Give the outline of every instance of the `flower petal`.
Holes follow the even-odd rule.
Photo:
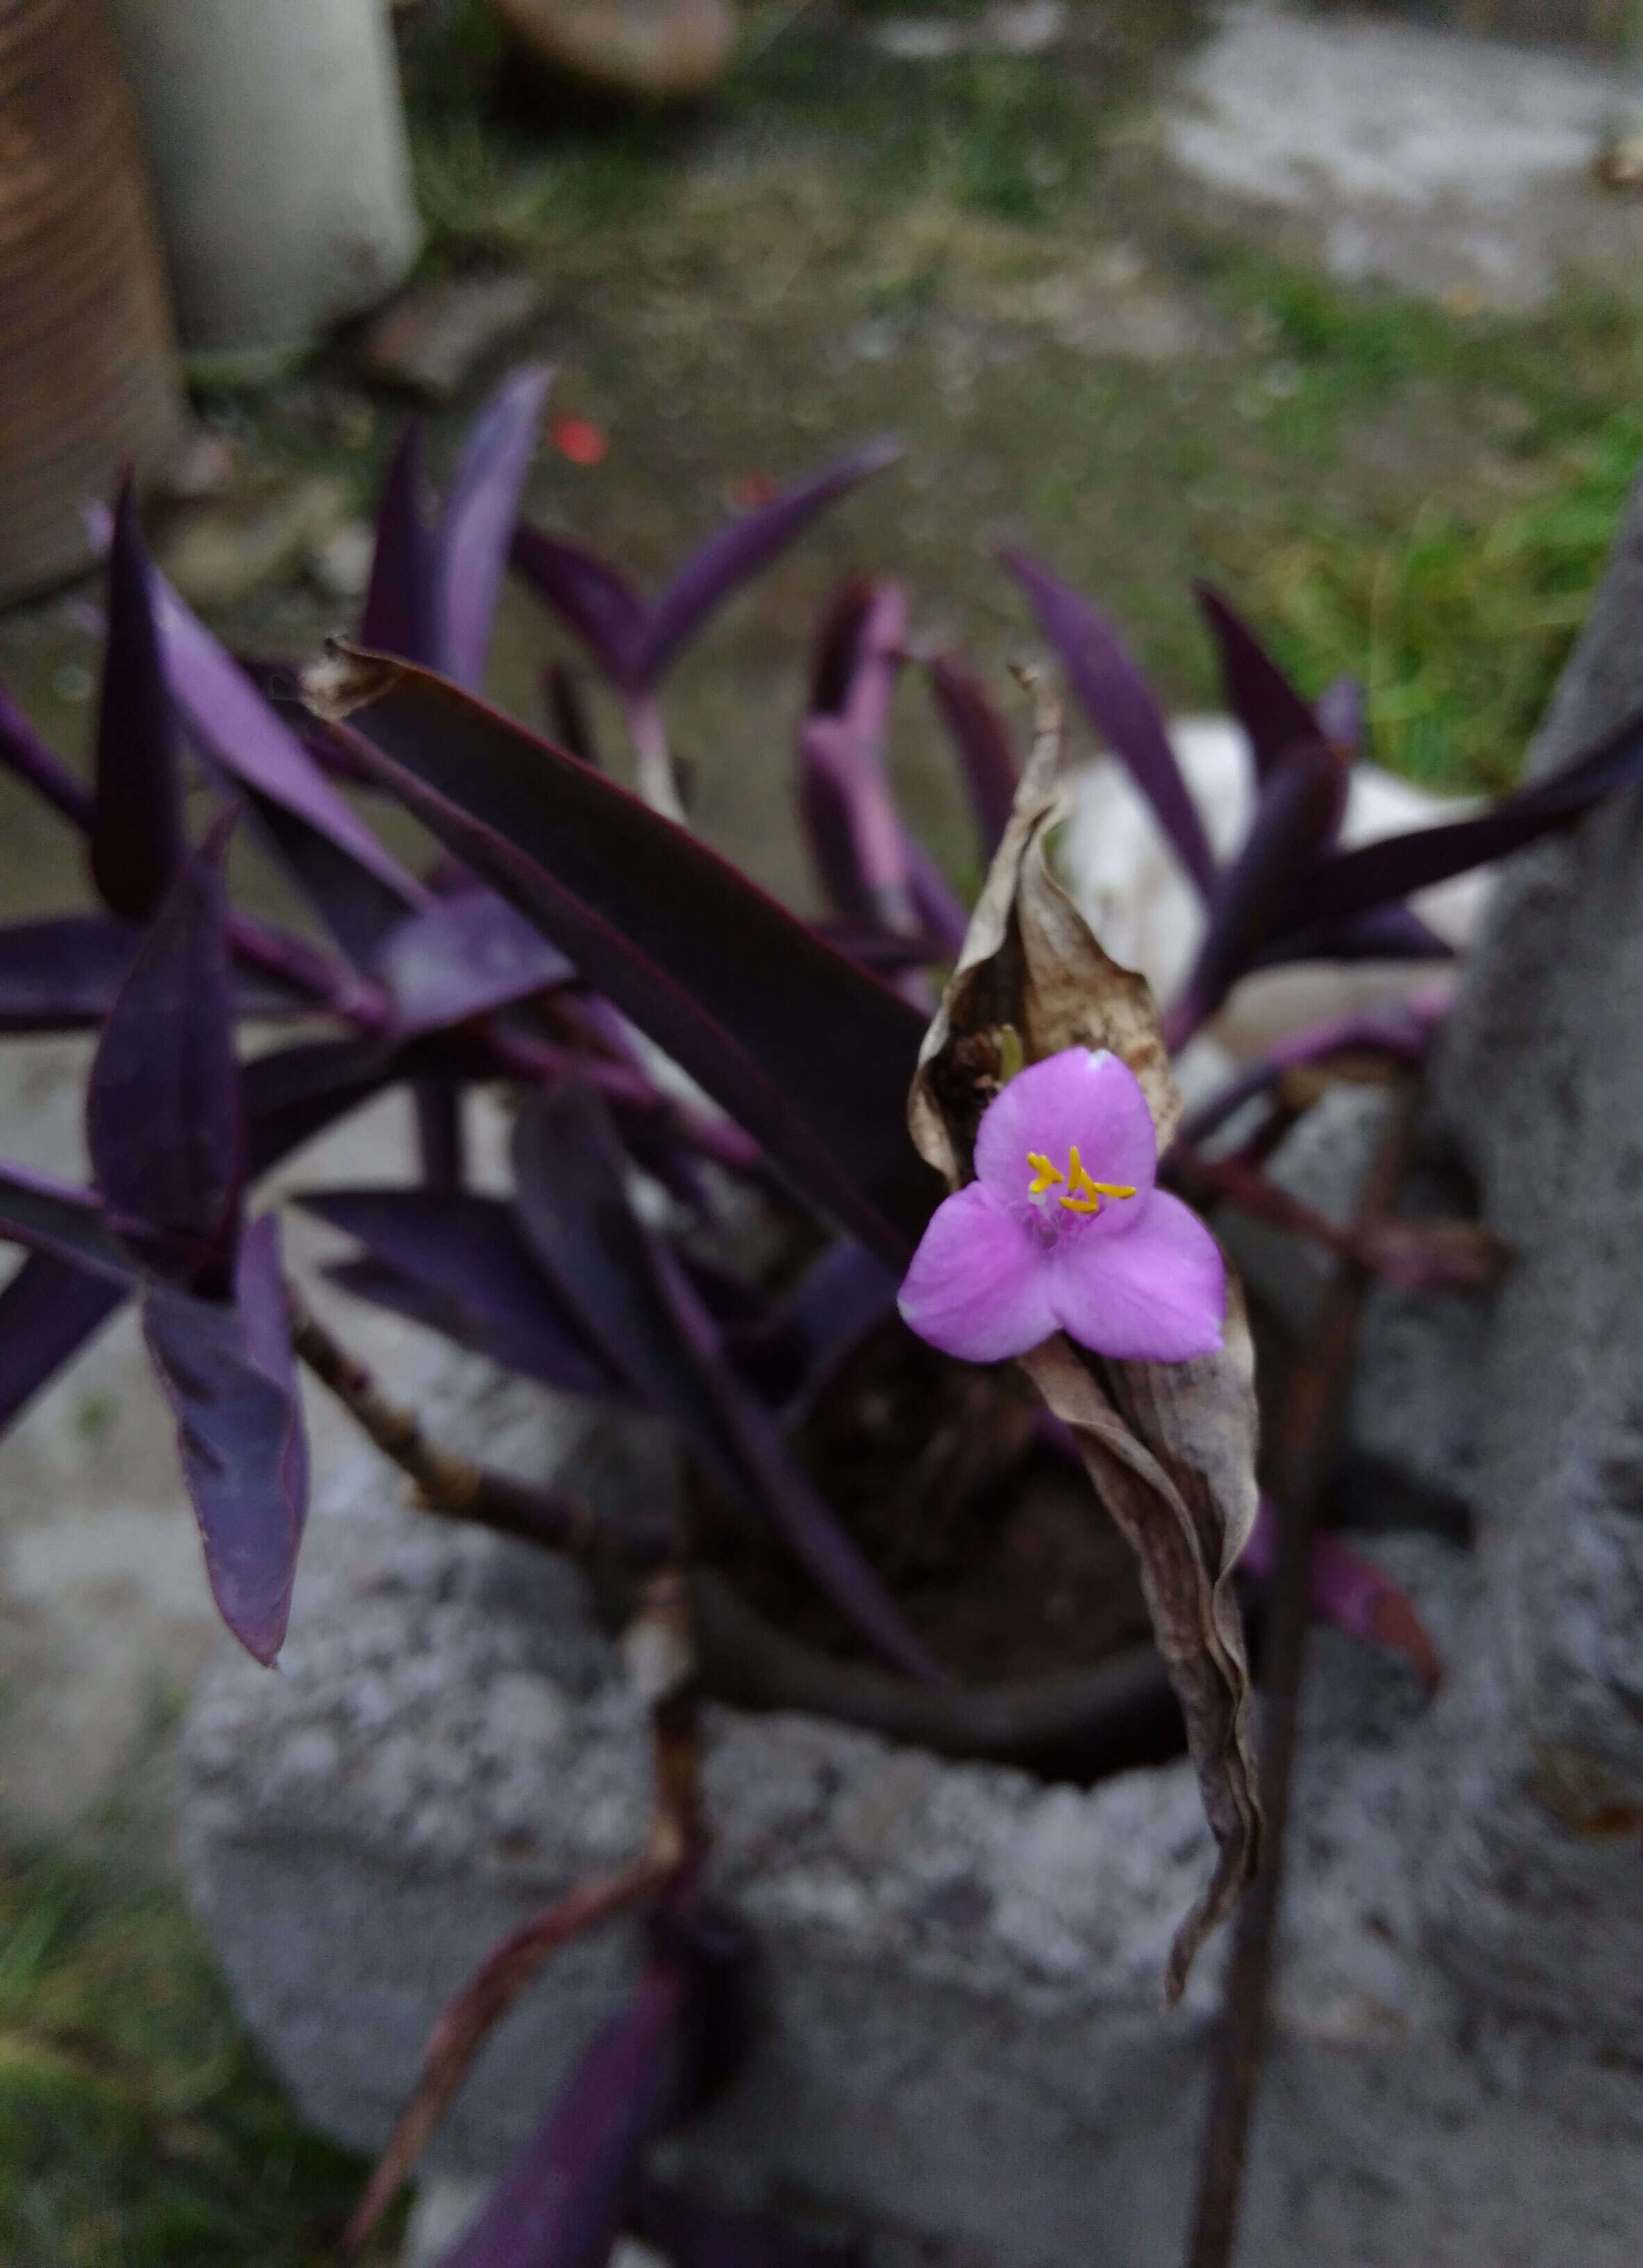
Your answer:
[[[1028,1152],[1043,1153],[1065,1172],[1072,1146],[1078,1145],[1085,1170],[1096,1181],[1132,1186],[1139,1197],[1153,1189],[1157,1152],[1154,1125],[1142,1090],[1129,1067],[1116,1054],[1074,1046],[1028,1067],[1007,1083],[984,1112],[977,1133],[974,1160],[978,1178],[1007,1203],[1025,1200],[1032,1177]],[[1105,1207],[1098,1218],[1104,1230],[1129,1226],[1138,1206],[1132,1203]]]
[[[919,1336],[949,1354],[975,1362],[996,1360],[1026,1351],[1050,1336],[1057,1325],[1050,1303],[1049,1253],[1025,1223],[1012,1217],[979,1182],[945,1199],[930,1221],[897,1298],[903,1319]]]
[[[1103,1238],[1087,1232],[1061,1238],[1050,1256],[1050,1300],[1057,1321],[1071,1337],[1094,1351],[1116,1359],[1175,1362],[1206,1354],[1220,1347],[1226,1306],[1225,1265],[1215,1240],[1190,1207],[1167,1192],[1153,1190],[1126,1233]]]

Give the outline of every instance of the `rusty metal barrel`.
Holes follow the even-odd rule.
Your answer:
[[[129,99],[99,0],[0,0],[0,601],[49,586],[88,563],[92,554],[81,517],[87,498],[107,496],[122,463],[156,469],[175,449],[181,428],[182,398],[164,269]]]

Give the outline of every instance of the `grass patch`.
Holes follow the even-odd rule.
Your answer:
[[[1286,661],[1310,687],[1350,671],[1367,684],[1376,754],[1393,768],[1435,786],[1499,791],[1511,784],[1587,612],[1643,453],[1643,325],[1635,306],[1573,296],[1546,318],[1471,320],[1385,292],[1337,289],[1324,280],[1238,255],[1218,279],[1224,306],[1265,325],[1269,358],[1241,396],[1271,448],[1330,470],[1367,420],[1436,417],[1487,455],[1497,481],[1478,478],[1473,499],[1446,495],[1440,476],[1430,498],[1411,509],[1376,508],[1324,482],[1314,500],[1285,489],[1280,512],[1249,510],[1207,541]]]
[[[70,1839],[0,1852],[0,2257],[9,2268],[319,2268],[328,2263],[365,2172],[357,2161],[306,2132],[237,2025],[220,1978],[175,1886],[157,1865],[151,1829],[133,1814],[105,1815]],[[394,2247],[387,2238],[367,2257],[385,2268]]]

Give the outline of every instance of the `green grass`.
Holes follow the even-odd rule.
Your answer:
[[[1348,670],[1367,684],[1376,754],[1395,769],[1435,785],[1498,790],[1510,784],[1585,615],[1643,453],[1643,324],[1635,307],[1572,296],[1547,317],[1514,320],[1468,317],[1376,291],[1351,291],[1241,255],[1220,278],[1224,304],[1264,316],[1271,357],[1243,407],[1264,428],[1267,446],[1331,471],[1353,426],[1418,399],[1472,439],[1488,441],[1510,493],[1460,503],[1437,497],[1405,512],[1368,511],[1323,478],[1315,502],[1286,496],[1282,519],[1256,512],[1219,545],[1243,602],[1271,631],[1280,656],[1312,687]]]
[[[7,2268],[319,2268],[327,2264],[365,2170],[356,2161],[306,2132],[236,2024],[221,1980],[174,1885],[155,1864],[152,1830],[129,1814],[106,1815],[67,1841],[0,1851],[0,2259]],[[386,2242],[369,2257],[385,2264],[392,2251]]]

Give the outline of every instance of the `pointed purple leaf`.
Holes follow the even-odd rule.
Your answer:
[[[142,941],[142,932],[99,915],[72,915],[0,928],[0,1035],[94,1028],[107,1020]],[[237,1014],[268,1018],[313,1012],[314,992],[254,970],[236,971],[234,997]]]
[[[0,1238],[127,1285],[136,1272],[133,1256],[109,1224],[103,1205],[93,1193],[18,1166],[0,1163]]]
[[[377,969],[393,1000],[396,1029],[405,1035],[459,1022],[576,978],[571,964],[520,914],[490,890],[470,890],[437,902],[425,912],[403,923],[389,939]]]
[[[1329,685],[1314,705],[1318,722],[1326,738],[1356,759],[1364,755],[1367,733],[1367,697],[1362,682],[1352,675],[1342,675]]]
[[[1222,680],[1227,703],[1249,740],[1258,783],[1266,781],[1286,755],[1298,746],[1330,738],[1319,718],[1267,652],[1250,628],[1214,589],[1202,583],[1195,586],[1195,595],[1218,646]]]
[[[436,614],[435,536],[424,468],[422,419],[415,416],[407,420],[391,457],[378,507],[372,567],[358,627],[361,641],[372,648],[432,666],[439,659]]]
[[[766,2216],[732,2209],[645,2175],[636,2184],[629,2224],[674,2268],[851,2268],[858,2256],[853,2246],[803,2235]]]
[[[716,2073],[704,2068],[702,2034],[725,2022],[716,2005],[727,1988],[665,1950],[652,1958],[623,2012],[603,2027],[576,2064],[548,2118],[516,2155],[475,2224],[441,2262],[440,2268],[604,2268],[626,2214],[633,2180],[652,2142],[695,2108]]]
[[[586,644],[611,681],[627,692],[642,689],[637,665],[647,621],[644,603],[617,571],[582,547],[521,522],[513,533],[509,561],[515,572]]]
[[[779,1409],[787,1425],[802,1423],[844,1361],[895,1313],[898,1278],[853,1240],[836,1241],[811,1266],[794,1290],[766,1322],[732,1329],[726,1343],[734,1362],[765,1402]]]
[[[903,454],[901,443],[883,436],[852,451],[815,474],[796,482],[708,538],[675,573],[650,609],[637,658],[637,686],[647,690],[656,687],[681,651],[740,585],[749,580],[800,534],[832,502]]]
[[[150,596],[150,571],[129,475],[117,501],[108,563],[107,620],[97,729],[95,812],[90,850],[91,874],[105,902],[116,915],[138,923],[152,917],[187,857],[177,729]]]
[[[1321,920],[1339,919],[1372,909],[1510,853],[1549,832],[1572,825],[1603,797],[1643,775],[1643,716],[1633,716],[1565,768],[1506,798],[1478,816],[1393,836],[1322,859],[1290,885],[1275,908],[1270,933],[1275,938]]]
[[[1176,762],[1157,703],[1108,622],[1098,611],[1030,557],[1014,549],[998,555],[1029,599],[1043,635],[1057,652],[1084,710],[1151,805],[1166,837],[1207,903],[1215,887],[1216,865],[1202,821]]]
[[[48,747],[15,703],[0,688],[0,762],[58,810],[72,824],[89,835],[94,823],[95,806],[92,792]]]
[[[144,1336],[176,1425],[183,1473],[200,1529],[211,1590],[225,1623],[257,1660],[271,1664],[284,1639],[306,1501],[293,1493],[292,1480],[303,1465],[291,1443],[301,1416],[291,1395],[269,1376],[252,1355],[239,1313],[232,1304],[199,1299],[171,1285],[152,1289],[144,1304]]]
[[[936,706],[959,755],[985,856],[989,858],[1001,839],[1012,811],[1019,771],[1007,731],[976,677],[953,656],[937,655],[926,666]]]
[[[293,1415],[281,1470],[286,1498],[295,1511],[299,1539],[308,1502],[309,1460],[291,1336],[290,1309],[282,1268],[281,1235],[278,1217],[270,1211],[253,1221],[243,1234],[236,1257],[234,1289],[247,1359],[264,1377],[284,1395]]]
[[[369,970],[387,938],[407,917],[431,903],[428,893],[406,874],[397,886],[367,866],[298,814],[258,791],[230,779],[224,784],[230,793],[242,796],[251,815],[251,826],[315,913],[356,972]]]
[[[815,862],[837,911],[847,917],[906,932],[916,927],[901,819],[874,752],[857,735],[847,718],[811,717],[799,731],[800,801]]]
[[[429,674],[358,659],[353,666],[372,696],[342,730],[442,842],[520,909],[616,1007],[691,1073],[761,1146],[797,1190],[897,1265],[928,1216],[936,1193],[905,1136],[905,1095],[925,1025],[919,1012],[829,947],[706,847],[602,777]]]
[[[873,602],[875,585],[860,578],[845,585],[832,600],[822,619],[813,649],[808,715],[838,716],[844,713],[856,671],[862,632]]]
[[[517,1122],[514,1147],[515,1208],[528,1241],[610,1361],[676,1429],[705,1466],[742,1501],[768,1518],[844,1613],[898,1668],[927,1682],[939,1682],[940,1673],[756,1400],[734,1373],[710,1315],[676,1256],[637,1221],[626,1199],[620,1152],[602,1108],[590,1091],[570,1083],[530,1096]]]
[[[1293,751],[1267,779],[1245,843],[1218,885],[1211,902],[1208,927],[1182,1003],[1165,1028],[1172,1046],[1220,1005],[1263,940],[1273,906],[1290,880],[1314,857],[1337,821],[1345,765],[1337,753],[1316,740]]]
[[[511,372],[483,405],[471,429],[446,495],[438,537],[436,559],[437,654],[405,657],[432,663],[473,691],[483,686],[497,602],[527,477],[537,445],[553,372],[542,365],[529,365]]]
[[[511,1208],[500,1200],[468,1195],[446,1196],[418,1188],[301,1192],[296,1200],[304,1209],[358,1241],[377,1266],[389,1270],[420,1302],[416,1317],[503,1366],[563,1390],[598,1399],[623,1399],[623,1388],[578,1313],[533,1258]]]
[[[237,665],[158,574],[151,573],[151,585],[172,694],[195,736],[213,762],[239,782],[291,812],[409,905],[425,903],[425,895],[327,778],[298,737],[281,723]]]
[[[179,876],[138,952],[110,1013],[91,1068],[86,1094],[86,1137],[96,1181],[120,1234],[163,1277],[190,1284],[221,1265],[234,1240],[241,1182],[241,1134],[223,869],[234,814],[221,818]]]
[[[0,1293],[0,1433],[18,1417],[32,1397],[70,1362],[123,1301],[128,1288],[108,1276],[90,1273],[47,1252],[32,1252]]]
[[[909,885],[916,917],[939,948],[938,958],[954,958],[961,946],[969,924],[966,912],[939,868],[919,843],[909,836],[906,844]]]
[[[1444,960],[1455,957],[1452,946],[1405,906],[1391,905],[1337,922],[1318,924],[1308,929],[1292,931],[1252,952],[1249,966],[1256,968],[1314,959],[1348,961],[1383,960]]]

